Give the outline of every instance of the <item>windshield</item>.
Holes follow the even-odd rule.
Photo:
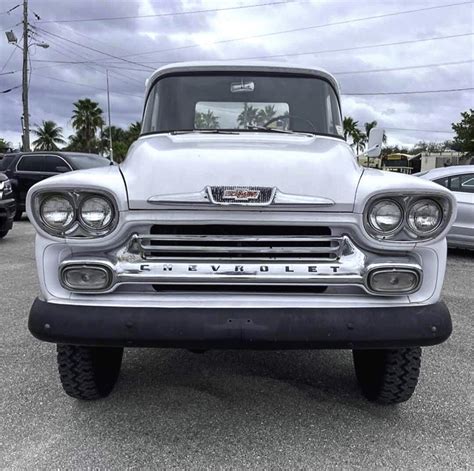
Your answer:
[[[94,154],[68,154],[68,158],[73,166],[78,170],[82,169],[86,169],[100,167],[108,166],[112,163],[108,159]]]
[[[233,75],[227,74],[178,75],[165,77],[156,82],[149,94],[145,108],[142,133],[157,133],[161,132],[218,130],[233,131],[287,131],[330,135],[341,137],[343,134],[339,104],[335,91],[329,83],[322,79],[296,76],[274,75]]]

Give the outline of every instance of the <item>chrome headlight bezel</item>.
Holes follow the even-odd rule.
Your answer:
[[[393,193],[387,193],[376,195],[369,199],[366,203],[363,216],[364,226],[366,233],[373,239],[384,242],[401,243],[406,242],[410,243],[428,241],[437,238],[446,228],[451,218],[453,211],[453,204],[449,196],[438,193],[423,193],[419,192]],[[385,232],[376,230],[370,222],[370,211],[378,202],[383,200],[392,200],[398,204],[402,208],[403,214],[403,222],[394,230]],[[417,231],[412,228],[408,220],[409,211],[413,208],[414,205],[423,200],[428,200],[433,202],[440,208],[441,214],[440,221],[434,229],[428,232]]]
[[[48,234],[56,237],[65,238],[87,239],[104,237],[114,231],[117,226],[119,217],[119,210],[115,198],[106,191],[93,189],[78,189],[74,190],[68,189],[54,189],[54,191],[41,190],[33,194],[31,198],[32,204],[32,212],[36,223]],[[44,201],[53,195],[64,197],[71,201],[74,209],[74,217],[72,223],[66,227],[61,229],[53,228],[44,221],[41,216],[41,207]],[[80,215],[80,209],[83,202],[92,197],[99,197],[104,199],[110,204],[113,214],[109,223],[104,227],[96,229],[84,223]]]
[[[38,212],[39,218],[44,226],[50,231],[55,233],[58,232],[64,232],[68,230],[74,223],[76,216],[77,212],[72,199],[69,195],[60,193],[51,193],[44,196],[41,201],[38,207]],[[45,204],[54,198],[60,198],[67,202],[70,206],[72,214],[71,220],[68,223],[61,226],[55,226],[48,222],[45,217],[43,211]]]
[[[388,198],[383,197],[373,201],[368,208],[367,213],[367,222],[373,232],[377,234],[388,236],[394,235],[399,232],[402,228],[404,222],[405,214],[404,209],[400,203],[394,199],[387,197]],[[390,203],[397,207],[400,212],[400,219],[397,225],[392,229],[385,231],[379,227],[376,226],[372,220],[372,213],[376,206],[383,202]]]
[[[89,231],[96,232],[106,231],[110,225],[114,223],[114,208],[113,204],[109,198],[103,195],[96,194],[92,194],[81,198],[80,203],[78,209],[78,215],[77,217],[81,225]],[[87,222],[84,216],[83,212],[85,203],[93,199],[101,199],[110,207],[112,215],[107,223],[99,227],[94,226]]]
[[[443,219],[443,209],[439,203],[431,198],[421,198],[412,202],[407,209],[406,214],[407,225],[410,231],[420,237],[428,237],[432,234],[437,232],[437,230],[442,223]],[[436,226],[432,229],[428,231],[422,231],[418,229],[412,224],[410,220],[411,216],[411,212],[412,212],[415,206],[422,202],[427,202],[432,204],[436,206],[439,211],[441,216],[438,220]]]

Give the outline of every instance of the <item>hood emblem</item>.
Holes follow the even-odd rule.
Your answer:
[[[261,192],[260,190],[242,189],[226,189],[223,193],[222,200],[229,200],[247,202],[253,200],[258,200]]]
[[[268,187],[254,187],[220,186],[209,186],[207,189],[207,193],[210,200],[213,204],[224,205],[250,205],[261,206],[270,205],[273,201],[275,196],[276,188]]]

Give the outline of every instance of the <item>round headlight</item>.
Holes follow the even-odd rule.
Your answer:
[[[426,235],[436,230],[441,224],[443,217],[443,213],[441,207],[434,201],[430,199],[423,199],[415,202],[408,211],[408,215],[407,219],[409,228],[417,235]]]
[[[45,198],[41,204],[40,214],[43,222],[48,226],[54,229],[58,229],[62,230],[68,228],[74,220],[74,208],[69,200],[63,196],[59,195],[53,195]]]
[[[389,199],[380,200],[371,206],[368,216],[369,223],[375,231],[386,233],[391,233],[401,226],[403,219],[403,211],[399,204],[394,201]]]
[[[86,199],[81,204],[79,212],[80,213],[80,217],[85,226],[91,229],[100,230],[104,229],[112,222],[114,215],[114,210],[112,205],[107,198],[99,196],[94,196]]]

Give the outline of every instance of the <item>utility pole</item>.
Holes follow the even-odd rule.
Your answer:
[[[30,151],[30,136],[29,117],[28,94],[28,48],[29,44],[28,29],[29,25],[28,20],[28,0],[23,0],[23,57],[22,80],[22,92],[23,114],[23,151],[28,152]]]
[[[109,139],[109,145],[110,159],[112,163],[114,161],[113,156],[113,147],[112,138],[111,119],[110,104],[109,83],[109,78],[108,69],[106,69],[107,92],[107,99],[108,117]]]

